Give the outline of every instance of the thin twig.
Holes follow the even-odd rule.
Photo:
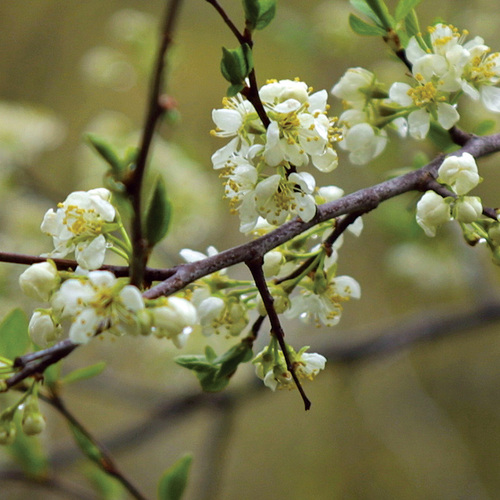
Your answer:
[[[144,238],[142,223],[142,187],[147,163],[154,134],[166,109],[164,105],[164,99],[160,98],[163,90],[167,51],[172,41],[172,34],[182,0],[171,0],[166,12],[162,29],[161,41],[157,56],[151,84],[147,114],[135,167],[132,177],[126,184],[133,211],[132,226],[132,233],[133,255],[131,265],[131,283],[137,286],[141,286],[144,280],[144,272],[149,254],[148,243]]]
[[[268,289],[262,267],[263,262],[262,258],[247,261],[246,263],[251,272],[262,299],[271,324],[271,334],[275,336],[283,353],[288,371],[290,372],[300,394],[303,400],[306,411],[310,409],[311,403],[307,397],[301,384],[296,374],[294,366],[290,359],[287,346],[284,338],[284,334],[279,317],[273,305],[274,300]]]
[[[96,462],[102,470],[113,477],[122,484],[125,489],[137,500],[146,500],[146,497],[142,495],[139,491],[130,481],[118,468],[112,457],[102,444],[97,441],[97,440],[68,409],[59,395],[50,390],[49,396],[42,398],[59,412],[67,421],[72,426],[76,428],[99,452],[99,458]]]

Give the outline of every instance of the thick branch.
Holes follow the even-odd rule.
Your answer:
[[[248,243],[237,246],[197,262],[182,264],[173,269],[175,273],[164,281],[144,293],[144,297],[149,298],[172,294],[198,279],[225,268],[253,259],[262,257],[268,252],[318,224],[342,215],[356,213],[361,214],[366,213],[374,209],[381,203],[404,193],[412,191],[425,191],[433,183],[438,169],[444,158],[442,154],[424,167],[420,169],[347,195],[340,199],[318,206],[315,217],[309,223],[297,218],[285,224],[273,231]],[[481,137],[473,136],[465,146],[452,154],[457,155],[467,152],[478,158],[500,150],[500,134]]]

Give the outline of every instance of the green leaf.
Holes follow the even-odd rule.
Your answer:
[[[190,466],[192,462],[192,455],[187,454],[182,457],[163,474],[159,482],[158,489],[158,500],[180,500],[186,487]]]
[[[395,14],[395,20],[400,21],[406,18],[406,17],[422,0],[401,0],[396,7]]]
[[[417,35],[420,31],[419,22],[418,23],[418,18],[415,11],[413,9],[405,18],[405,29],[408,36],[410,38]]]
[[[377,16],[369,6],[366,2],[365,0],[350,0],[350,4],[352,5],[354,9],[363,14],[369,18],[382,28],[383,28],[380,24]]]
[[[275,16],[276,12],[276,0],[243,0],[243,4],[247,26],[251,30],[255,29],[260,30],[268,26]]]
[[[121,483],[116,479],[105,472],[99,467],[92,463],[87,463],[84,470],[84,474],[96,492],[96,498],[103,500],[117,500],[125,498],[125,490]]]
[[[349,14],[349,24],[352,30],[356,33],[363,36],[384,36],[387,34],[385,30],[377,26],[370,25],[358,17],[353,14]]]
[[[393,17],[391,16],[385,3],[383,0],[366,0],[366,2],[375,14],[379,20],[383,28],[387,30],[395,27],[395,22]]]
[[[216,362],[220,364],[220,367],[218,373],[218,378],[225,378],[229,379],[235,372],[239,364],[250,361],[253,352],[251,346],[248,342],[242,341],[228,350],[228,351],[218,358],[217,358]]]
[[[70,422],[68,422],[69,427],[77,444],[82,451],[91,461],[96,463],[97,465],[101,465],[103,456],[99,448],[76,426]]]
[[[96,151],[106,162],[110,166],[115,178],[117,177],[121,177],[124,169],[123,164],[119,157],[113,149],[113,147],[106,141],[102,138],[96,135],[88,133],[86,137],[90,144]]]
[[[221,70],[223,77],[233,85],[244,84],[245,79],[253,69],[253,63],[252,50],[247,43],[241,45],[236,49],[230,49],[222,48],[223,54],[221,61]]]
[[[211,346],[207,345],[205,348],[205,356],[207,360],[211,363],[217,358],[217,356],[214,350]]]
[[[63,384],[67,384],[86,379],[99,375],[106,367],[107,363],[103,361],[93,365],[79,369],[74,370],[60,380]]]
[[[204,391],[209,392],[218,392],[224,389],[229,383],[239,364],[250,361],[252,357],[252,343],[244,339],[226,352],[220,356],[216,356],[215,352],[211,347],[207,346],[205,350],[205,356],[201,355],[186,355],[177,357],[175,360],[179,365],[194,371]]]
[[[152,248],[166,236],[169,228],[171,217],[172,207],[167,195],[165,184],[162,177],[158,176],[153,190],[153,194],[146,213],[145,226],[145,234],[149,247]]]
[[[13,310],[5,317],[0,325],[0,355],[10,359],[13,359],[25,353],[30,344],[30,341],[28,333],[28,320],[26,314],[19,308]]]

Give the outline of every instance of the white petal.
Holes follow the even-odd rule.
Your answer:
[[[482,86],[480,92],[482,101],[486,108],[492,111],[496,112],[500,112],[500,88],[492,86]]]

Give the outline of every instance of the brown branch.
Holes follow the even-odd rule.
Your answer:
[[[131,201],[133,211],[132,226],[131,230],[132,234],[133,255],[131,265],[131,283],[140,287],[144,280],[144,272],[149,254],[148,243],[144,238],[142,223],[142,187],[149,153],[154,134],[166,109],[164,104],[166,100],[162,98],[167,51],[172,41],[172,35],[182,0],[171,0],[166,12],[162,30],[160,47],[159,47],[152,79],[148,107],[141,141],[135,167],[131,177],[126,183],[127,193]]]
[[[263,261],[262,257],[261,258],[245,261],[251,272],[262,299],[271,324],[271,335],[275,336],[279,344],[285,359],[286,365],[288,370],[291,374],[297,388],[303,400],[306,411],[310,409],[311,403],[307,397],[301,384],[296,374],[294,366],[290,359],[288,349],[284,338],[284,334],[279,317],[274,307],[274,300],[268,289],[262,267]]]
[[[154,298],[164,295],[171,295],[198,279],[220,270],[245,262],[250,258],[257,258],[262,257],[268,252],[322,222],[347,214],[364,214],[374,209],[381,203],[409,191],[425,191],[435,180],[437,171],[445,156],[441,155],[422,168],[386,181],[371,187],[362,189],[347,195],[340,199],[318,206],[315,217],[310,222],[305,222],[298,218],[284,224],[270,233],[247,243],[229,249],[218,254],[196,262],[182,264],[174,268],[174,274],[161,283],[153,287],[142,295],[146,298]],[[500,150],[500,133],[495,135],[479,137],[475,136],[462,148],[452,154],[457,155],[467,152],[477,158],[487,155]]]
[[[409,191],[425,191],[431,186],[435,186],[435,176],[445,156],[441,155],[423,168],[347,195],[340,199],[318,206],[315,217],[307,223],[298,218],[286,223],[268,234],[249,242],[232,248],[215,255],[196,262],[182,264],[164,271],[168,277],[162,282],[143,293],[144,298],[155,298],[163,295],[168,296],[182,289],[196,280],[228,267],[261,258],[268,252],[318,224],[346,214],[360,215],[376,208],[380,203]],[[76,347],[67,340],[39,353],[51,353],[35,366],[30,364],[5,381],[9,387],[34,374],[41,374],[46,368],[69,354]],[[500,133],[489,136],[473,136],[465,146],[452,154],[457,155],[467,152],[478,158],[500,150]],[[68,341],[72,347],[67,346]]]

